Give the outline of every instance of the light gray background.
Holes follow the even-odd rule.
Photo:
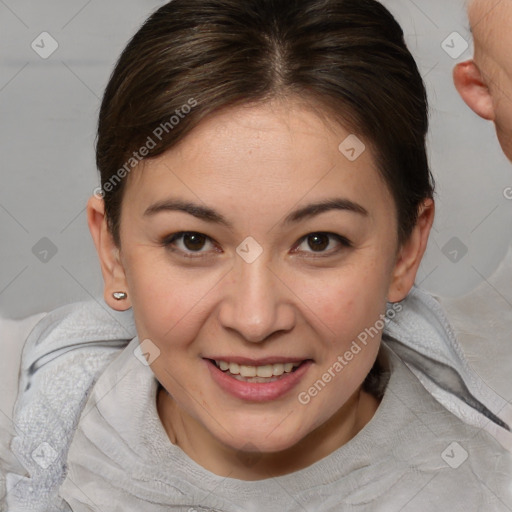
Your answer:
[[[165,2],[153,0],[88,0],[0,0],[0,141],[1,147],[0,194],[0,313],[15,319],[102,294],[102,279],[95,251],[86,225],[85,204],[98,182],[94,161],[94,137],[100,99],[115,61],[127,41],[150,12]],[[448,297],[462,296],[488,278],[503,259],[512,237],[512,201],[505,199],[504,190],[512,184],[512,167],[501,153],[492,124],[481,120],[465,106],[452,85],[451,75],[453,66],[473,54],[463,0],[384,0],[384,4],[395,14],[406,32],[409,46],[417,60],[428,87],[431,106],[430,154],[432,168],[437,181],[437,220],[418,279],[419,284],[435,294]],[[47,59],[42,59],[30,46],[43,31],[50,33],[60,47]],[[442,44],[455,31],[471,44],[456,60],[446,53]],[[39,252],[48,248],[43,238],[49,238],[57,251],[55,255]],[[460,44],[449,38],[448,44]],[[457,262],[465,250],[469,251]]]

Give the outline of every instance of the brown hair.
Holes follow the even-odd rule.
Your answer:
[[[316,100],[334,120],[338,121],[370,144],[380,171],[396,203],[400,242],[407,238],[416,222],[420,202],[433,194],[433,184],[425,148],[428,119],[427,99],[423,82],[415,62],[405,44],[402,30],[388,10],[375,0],[173,0],[152,14],[124,49],[109,80],[102,102],[99,119],[96,155],[109,227],[116,242],[120,246],[119,229],[120,209],[125,181],[123,177],[143,158],[150,158],[161,154],[175,145],[207,116],[218,110],[247,103],[264,102],[276,97],[294,95]]]

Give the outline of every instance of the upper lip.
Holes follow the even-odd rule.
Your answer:
[[[211,357],[206,357],[204,358],[216,361],[224,361],[230,363],[236,363],[240,365],[253,366],[263,366],[272,364],[297,363],[301,363],[310,358],[285,357],[275,356],[271,356],[259,359],[235,356],[213,356]]]

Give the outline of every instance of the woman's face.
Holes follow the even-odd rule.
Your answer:
[[[358,392],[377,355],[381,335],[368,336],[357,354],[352,342],[368,329],[381,326],[387,300],[400,300],[408,292],[400,276],[405,272],[397,245],[397,223],[393,198],[378,172],[371,151],[346,140],[351,133],[337,125],[329,125],[310,109],[291,101],[242,107],[215,115],[198,126],[180,144],[157,159],[148,161],[130,175],[123,200],[120,234],[121,241],[120,260],[140,339],[157,356],[150,367],[170,395],[177,411],[224,445],[240,450],[249,443],[264,453],[290,448],[329,419]],[[353,358],[343,356],[352,350]]]

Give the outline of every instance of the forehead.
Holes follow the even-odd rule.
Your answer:
[[[252,106],[243,106],[217,113],[201,122],[176,146],[156,159],[147,161],[141,170],[130,174],[124,204],[153,202],[170,191],[223,205],[229,205],[229,209],[244,212],[260,209],[264,201],[268,211],[280,211],[281,205],[336,193],[354,200],[362,198],[372,206],[393,201],[387,185],[378,170],[371,143],[365,139],[358,147],[349,129],[331,121],[316,111],[294,102],[278,102]],[[344,140],[355,146],[354,152],[345,154]]]
[[[264,171],[270,168],[275,168],[275,179],[286,174],[285,169],[295,172],[316,168],[320,171],[326,171],[335,164],[353,172],[361,166],[376,168],[370,146],[356,162],[352,162],[342,157],[339,147],[341,142],[351,134],[351,130],[332,119],[316,105],[293,98],[265,102],[260,104],[249,104],[226,109],[204,119],[177,145],[168,153],[176,166],[186,167],[187,175],[191,177],[196,173],[201,180],[212,176],[205,172],[205,161],[210,169],[215,169],[217,175],[224,173],[236,175],[245,181],[262,177],[269,178]]]

